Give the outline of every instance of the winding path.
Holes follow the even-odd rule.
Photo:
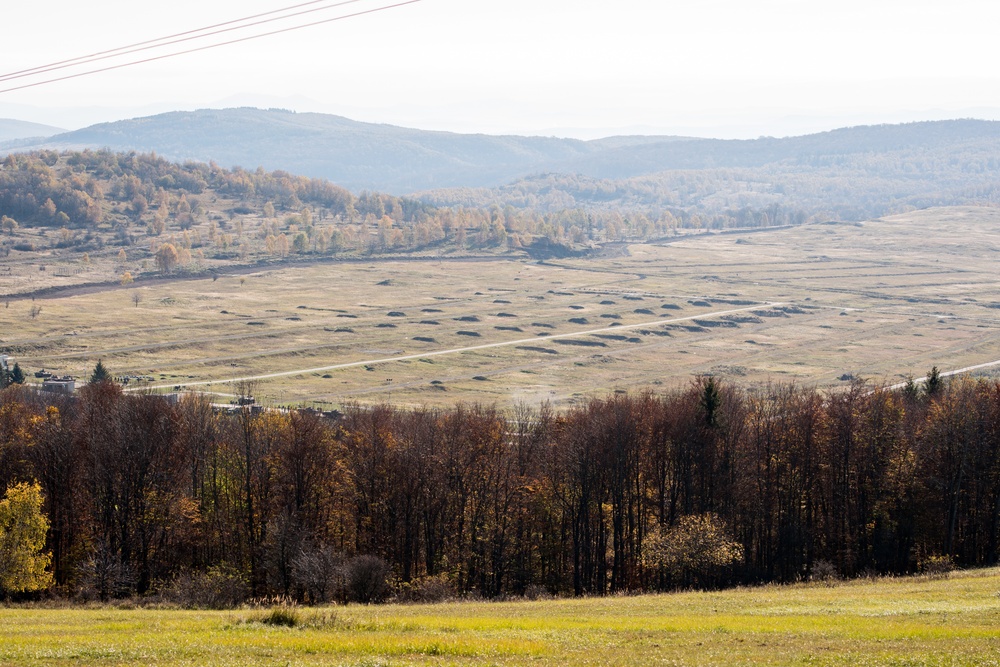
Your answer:
[[[323,366],[249,376],[181,383],[172,383],[130,388],[129,391],[181,388],[252,381],[258,381],[309,373],[322,372],[349,368],[447,355],[510,346],[514,346],[589,335],[680,323],[695,320],[740,313],[762,308],[788,305],[782,302],[765,302],[751,306],[675,318],[658,320],[628,325],[612,326],[589,330],[541,336],[462,347],[389,357],[348,362]]]

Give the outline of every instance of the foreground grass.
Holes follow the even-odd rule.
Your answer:
[[[9,608],[0,610],[0,664],[149,665],[649,665],[996,665],[1000,664],[1000,568],[930,580],[920,578],[855,582],[828,587],[820,585],[755,588],[721,592],[578,600],[337,608],[298,611],[300,623],[294,628],[261,624],[263,613],[250,611],[219,612],[155,610]]]

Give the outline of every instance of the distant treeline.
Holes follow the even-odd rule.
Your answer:
[[[806,222],[806,213],[775,202],[729,210],[662,205],[597,208],[569,197],[553,202],[554,189],[517,201],[478,195],[468,201],[437,206],[410,198],[367,192],[356,195],[327,181],[277,171],[226,169],[214,164],[170,162],[152,154],[87,151],[77,152],[44,151],[8,155],[0,165],[0,250],[43,250],[46,246],[92,252],[108,246],[139,247],[151,257],[168,242],[183,255],[202,259],[229,259],[267,256],[399,253],[431,248],[441,251],[476,249],[520,250],[539,240],[580,247],[608,241],[637,241],[663,237],[678,228],[761,227]],[[22,227],[40,228],[40,233],[16,240],[14,233]]]
[[[410,410],[386,405],[351,408],[337,421],[306,411],[241,411],[226,416],[194,396],[173,404],[160,396],[124,393],[109,382],[84,387],[77,397],[56,398],[13,386],[0,395],[0,489],[40,483],[55,590],[103,598],[228,583],[243,595],[281,594],[312,601],[346,598],[345,587],[388,576],[401,593],[433,589],[490,597],[545,592],[582,595],[795,580],[819,574],[907,573],[946,563],[973,566],[996,563],[1000,536],[1000,381],[958,380],[946,386],[936,378],[928,387],[893,391],[860,383],[832,394],[786,385],[751,390],[704,380],[665,394],[613,395],[558,412],[545,408],[507,411],[476,405]],[[378,598],[379,584],[352,598]]]
[[[544,213],[576,209],[592,212],[617,211],[632,215],[639,213],[655,216],[668,211],[684,227],[724,228],[796,224],[810,219],[860,221],[921,208],[958,205],[996,205],[1000,200],[1000,162],[996,159],[997,141],[926,149],[899,150],[886,154],[875,152],[846,155],[816,153],[767,164],[723,167],[709,164],[626,177],[599,177],[553,173],[524,178],[495,188],[447,188],[420,194],[420,199],[430,205],[476,207],[498,205]]]

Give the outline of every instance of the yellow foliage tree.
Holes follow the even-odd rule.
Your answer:
[[[171,243],[166,243],[156,252],[155,257],[157,265],[163,273],[170,273],[174,267],[178,264],[180,258],[177,249]]]
[[[744,552],[741,544],[733,540],[721,518],[712,513],[687,515],[680,518],[675,526],[656,529],[651,533],[644,548],[644,555],[649,565],[660,566],[679,583],[706,576],[743,558]]]
[[[8,488],[4,498],[0,502],[0,592],[15,593],[43,590],[52,584],[52,574],[47,570],[52,556],[44,550],[46,535],[50,524],[42,509],[43,499],[39,484],[21,483]]]

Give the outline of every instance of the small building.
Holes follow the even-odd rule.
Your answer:
[[[53,376],[43,380],[42,385],[42,389],[46,391],[70,394],[74,393],[75,389],[75,378],[68,376]]]
[[[0,371],[5,371],[5,372],[10,370],[9,365],[9,361],[10,357],[4,354],[0,354]]]

